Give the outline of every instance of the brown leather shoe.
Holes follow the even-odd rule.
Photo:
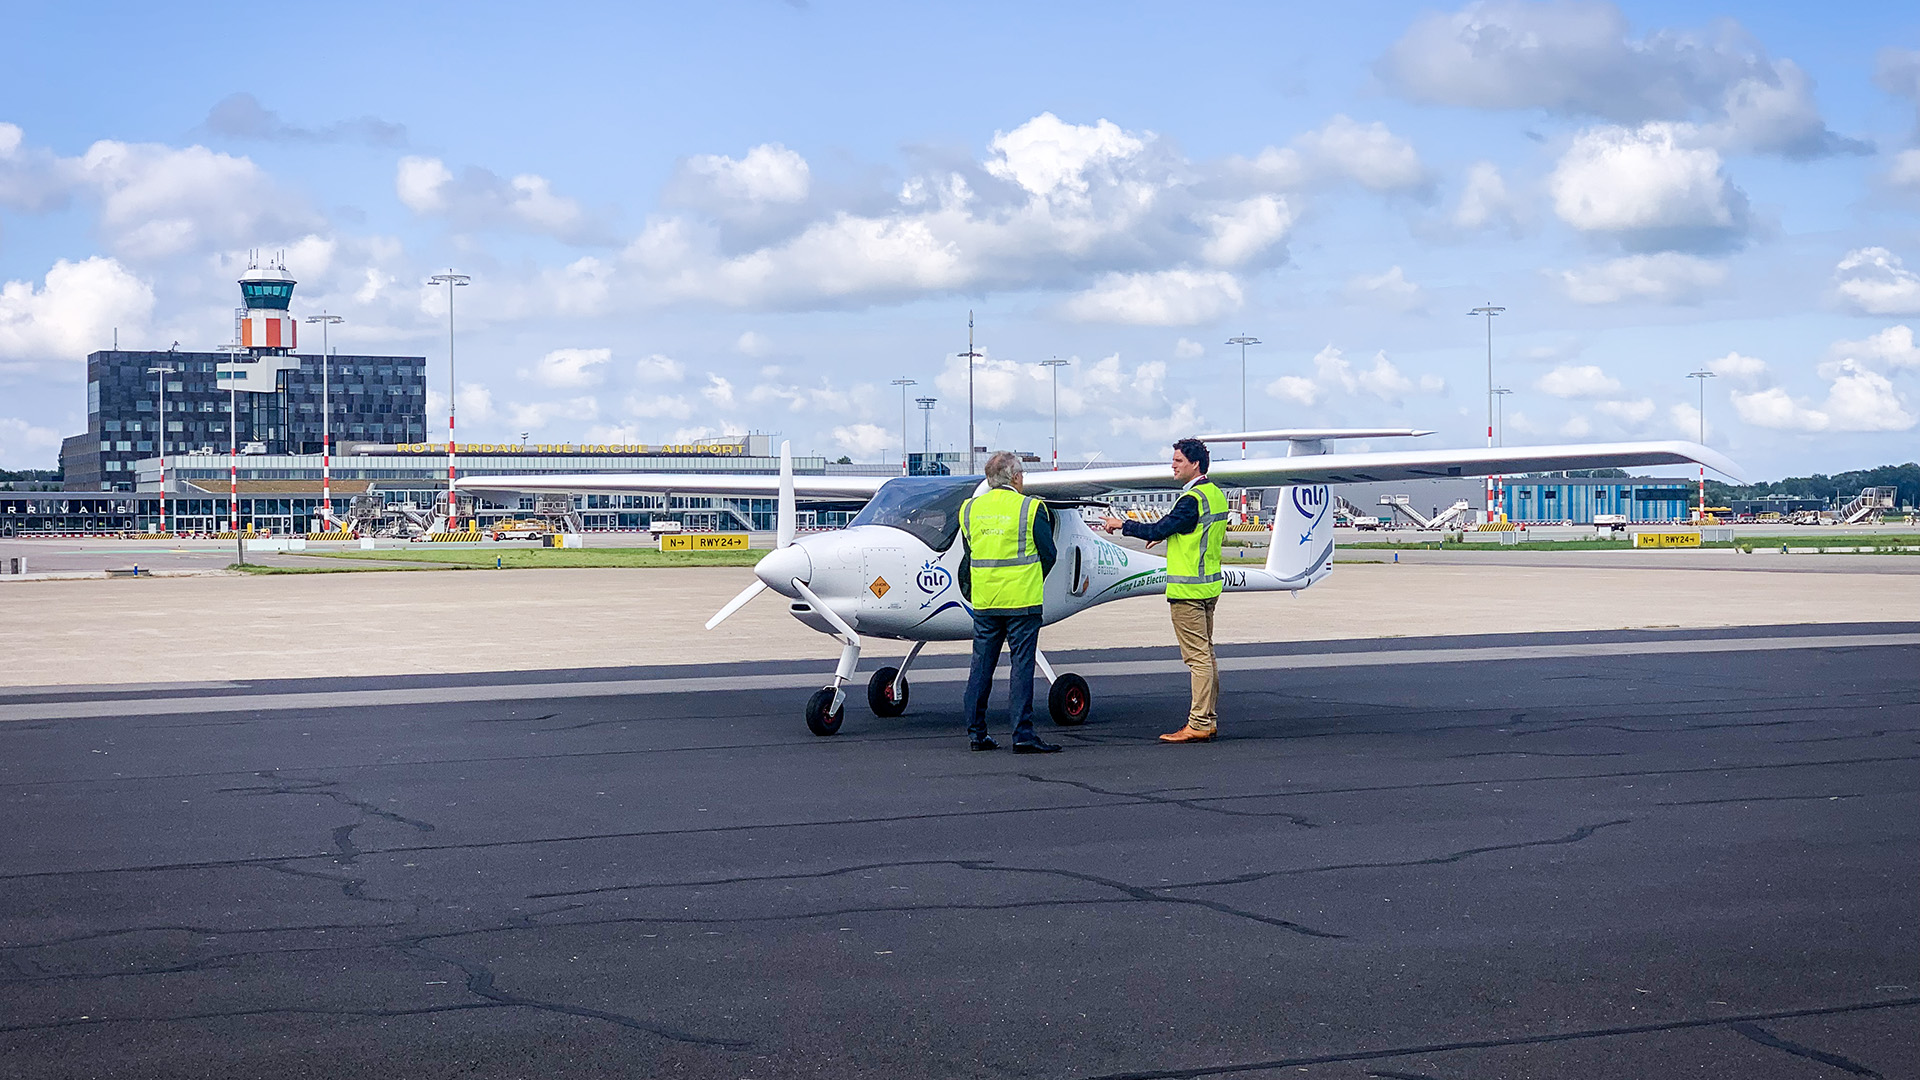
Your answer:
[[[1214,737],[1215,731],[1200,731],[1188,725],[1174,732],[1163,734],[1159,736],[1160,741],[1171,743],[1185,743],[1211,741]]]

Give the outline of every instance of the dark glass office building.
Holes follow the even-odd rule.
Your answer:
[[[237,364],[225,352],[101,351],[87,357],[88,432],[65,440],[60,457],[67,491],[134,491],[134,462],[159,456],[162,426],[169,458],[203,450],[224,455],[231,439],[258,454],[318,454],[322,443],[323,370],[319,355],[266,355]],[[409,443],[425,441],[425,357],[334,355],[325,372],[335,447],[345,442]],[[255,368],[237,383],[256,388],[229,392],[228,371]],[[229,436],[229,397],[237,404],[236,430]],[[164,376],[148,370],[165,367],[173,370]],[[161,413],[163,376],[165,414]]]

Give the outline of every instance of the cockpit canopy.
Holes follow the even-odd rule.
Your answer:
[[[885,525],[908,532],[935,551],[946,551],[959,531],[961,505],[980,486],[981,476],[965,477],[903,477],[887,481],[848,526]]]

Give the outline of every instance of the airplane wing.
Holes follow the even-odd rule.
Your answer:
[[[1685,440],[1602,444],[1326,454],[1213,462],[1209,476],[1222,486],[1245,487],[1350,483],[1524,474],[1538,472],[1698,463],[1737,480],[1739,466],[1711,449]],[[1089,498],[1116,491],[1179,489],[1165,465],[1029,472],[1024,487],[1029,494],[1060,499]]]
[[[485,492],[584,494],[683,494],[752,497],[778,497],[780,477],[772,474],[657,473],[555,474],[468,476],[455,482],[459,490]],[[800,499],[869,500],[890,477],[795,475],[794,494]]]

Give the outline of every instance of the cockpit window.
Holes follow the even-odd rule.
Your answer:
[[[859,514],[850,522],[850,526],[886,525],[908,532],[936,551],[945,551],[952,543],[958,530],[961,505],[978,486],[980,477],[903,477],[886,482]]]

